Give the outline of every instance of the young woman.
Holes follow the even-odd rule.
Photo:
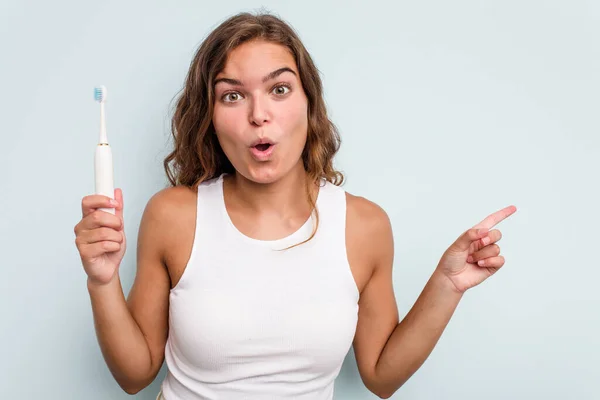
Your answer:
[[[421,366],[436,344],[464,292],[490,276],[505,263],[497,244],[502,234],[492,227],[515,211],[513,206],[500,210],[461,235],[446,251],[414,306],[400,324],[392,285],[393,243],[391,225],[386,213],[371,201],[345,192],[341,187],[343,176],[333,168],[332,160],[339,146],[339,137],[326,112],[318,70],[296,34],[285,22],[269,14],[253,15],[244,13],[230,18],[214,30],[201,45],[193,61],[173,119],[174,151],[165,159],[165,169],[172,186],[155,194],[146,206],[139,229],[136,278],[127,300],[120,284],[118,269],[126,248],[123,221],[123,196],[120,189],[115,190],[115,200],[94,194],[82,199],[82,220],[75,226],[76,242],[86,273],[97,335],[104,358],[117,383],[128,393],[136,393],[151,384],[165,360],[169,369],[158,397],[168,399],[333,399],[334,381],[352,344],[361,376],[366,387],[381,398],[388,398]],[[116,216],[98,209],[102,207],[116,207]]]

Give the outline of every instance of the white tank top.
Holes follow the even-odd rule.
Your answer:
[[[345,243],[346,203],[345,190],[324,180],[316,201],[319,212],[319,225],[315,236],[308,242],[288,250],[276,251],[307,239],[312,232],[314,219],[309,218],[299,230],[282,239],[270,241],[257,240],[244,235],[233,224],[226,210],[223,195],[223,175],[199,185],[198,193],[196,231],[190,259],[180,280],[170,293],[169,334],[165,349],[165,359],[168,369],[161,388],[165,400],[309,399],[314,400],[333,399],[334,382],[353,341],[357,322],[359,293],[348,263]]]

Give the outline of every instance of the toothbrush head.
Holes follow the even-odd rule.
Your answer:
[[[96,101],[100,103],[104,103],[106,99],[106,87],[104,86],[98,86],[100,87],[95,87],[94,92],[94,97]]]

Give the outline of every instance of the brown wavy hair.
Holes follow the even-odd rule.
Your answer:
[[[164,160],[164,168],[171,186],[182,185],[195,189],[203,182],[217,177],[224,173],[235,173],[233,166],[227,158],[218,141],[212,121],[214,108],[214,79],[224,69],[229,53],[243,43],[254,40],[262,40],[285,46],[293,54],[302,84],[308,100],[308,119],[307,140],[301,156],[307,176],[307,195],[312,210],[317,200],[310,189],[311,183],[317,183],[324,179],[338,186],[343,185],[344,175],[333,168],[333,158],[339,149],[341,142],[337,128],[328,117],[319,72],[307,50],[292,27],[278,16],[265,12],[260,12],[255,15],[245,12],[230,17],[215,28],[200,45],[191,63],[183,89],[179,95],[171,123],[171,131],[174,142],[174,147]],[[317,227],[313,232],[309,240],[314,236]],[[317,218],[318,226],[318,211],[315,209]]]

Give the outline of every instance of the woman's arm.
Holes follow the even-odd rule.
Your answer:
[[[360,249],[368,254],[367,262],[373,271],[361,294],[358,326],[354,344],[358,366],[365,385],[379,397],[388,398],[412,376],[429,356],[446,327],[465,291],[479,284],[499,270],[504,264],[504,257],[500,256],[500,248],[496,243],[502,237],[501,232],[493,227],[517,211],[515,206],[509,206],[497,211],[463,233],[444,253],[440,261],[414,305],[404,319],[399,324],[392,284],[392,270],[394,246],[389,218],[381,208],[363,199],[362,206],[353,208],[362,210],[363,217],[352,223],[362,237]]]
[[[449,321],[461,297],[449,281],[438,273],[432,275],[413,307],[402,321],[398,323],[398,312],[392,284],[392,270],[394,255],[394,246],[391,225],[387,214],[378,206],[364,199],[356,198],[355,205],[361,218],[354,218],[354,224],[362,237],[361,251],[367,251],[373,273],[361,293],[358,324],[354,342],[355,355],[362,380],[370,391],[382,398],[388,398],[412,376],[429,356]]]
[[[164,236],[172,219],[166,214],[174,208],[169,206],[171,195],[166,191],[158,193],[148,202],[140,223],[137,247],[137,270],[134,282],[127,299],[125,298],[118,273],[116,273],[112,281],[105,285],[88,284],[97,338],[104,358],[111,373],[122,389],[129,394],[137,393],[151,383],[159,371],[163,361],[168,328],[168,298],[170,283],[168,272],[162,260],[165,240]]]

